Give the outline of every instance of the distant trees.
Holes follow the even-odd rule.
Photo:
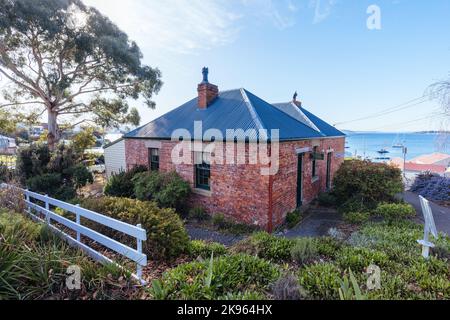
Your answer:
[[[429,89],[432,96],[434,98],[438,99],[442,107],[444,112],[446,113],[449,118],[450,116],[450,79],[445,81],[440,81],[431,85]]]
[[[162,84],[160,71],[142,64],[142,54],[137,44],[129,40],[127,35],[106,17],[95,9],[84,5],[80,0],[0,0],[0,75],[3,80],[8,80],[8,86],[3,92],[3,99],[6,103],[0,103],[0,109],[18,113],[26,112],[39,116],[47,113],[48,123],[47,139],[49,147],[54,149],[61,136],[57,121],[61,116],[77,118],[70,123],[74,126],[89,119],[112,126],[128,123],[137,125],[140,120],[137,110],[128,106],[127,99],[141,99],[152,109],[155,105],[151,97],[159,91]]]

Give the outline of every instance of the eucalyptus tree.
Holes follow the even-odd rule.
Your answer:
[[[0,76],[8,82],[7,89],[2,92],[4,101],[0,106],[18,112],[26,110],[39,110],[40,114],[47,114],[48,122],[48,144],[52,149],[61,137],[58,122],[61,116],[77,118],[71,122],[74,124],[91,119],[114,126],[127,123],[138,124],[139,115],[136,109],[129,107],[128,100],[138,100],[144,102],[150,109],[156,107],[151,97],[158,92],[162,84],[160,71],[142,63],[142,54],[138,45],[105,16],[94,8],[86,6],[79,0],[0,0]]]

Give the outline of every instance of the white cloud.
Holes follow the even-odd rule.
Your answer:
[[[185,54],[195,53],[199,50],[206,50],[231,43],[238,37],[240,31],[255,20],[265,23],[269,21],[272,25],[281,30],[291,27],[295,25],[300,5],[298,0],[218,0],[214,1],[202,0],[135,0],[131,1],[93,0],[84,0],[85,4],[95,7],[116,23],[145,49],[163,49],[169,52]]]
[[[165,49],[172,52],[181,53],[192,53],[199,49],[207,49],[232,42],[237,35],[238,29],[234,23],[242,16],[232,11],[224,1],[218,1],[192,0],[188,1],[178,0],[141,0],[127,1],[95,0],[83,0],[87,5],[94,6],[116,23],[134,39],[144,46],[154,49]]]

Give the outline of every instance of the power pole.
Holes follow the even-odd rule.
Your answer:
[[[403,160],[403,173],[405,180],[406,178],[406,163],[407,147],[403,145],[402,144]]]

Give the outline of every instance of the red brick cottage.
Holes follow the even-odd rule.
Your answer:
[[[185,179],[190,182],[194,192],[192,199],[193,204],[202,206],[211,214],[222,213],[238,221],[258,225],[269,231],[283,222],[287,213],[311,202],[321,192],[330,188],[333,176],[343,160],[345,145],[345,135],[341,132],[309,112],[295,98],[291,102],[276,104],[268,103],[244,89],[239,89],[219,92],[218,87],[208,82],[208,71],[205,67],[203,82],[198,85],[198,96],[157,119],[125,135],[120,143],[123,144],[125,164],[127,170],[137,165],[146,165],[151,170],[170,171],[175,170]],[[174,148],[179,144],[177,132],[176,139],[172,139],[173,133],[180,131],[189,134],[185,142],[201,140],[200,146],[223,138],[224,143],[209,153],[202,149],[194,149],[183,155],[191,160],[185,163],[173,162]],[[268,143],[266,155],[272,156],[270,162],[250,161],[254,154],[254,147],[261,148],[265,138]],[[210,162],[207,160],[220,154],[229,156],[231,151],[231,156],[222,162]],[[276,168],[270,176],[261,172],[269,167]],[[197,124],[201,124],[202,133],[199,137],[195,132]],[[261,130],[268,130],[267,139],[260,134]],[[207,136],[208,129],[215,129],[214,134]],[[278,130],[278,140],[272,132]],[[235,131],[234,135],[229,136],[229,130]],[[108,151],[104,152],[108,164]]]

